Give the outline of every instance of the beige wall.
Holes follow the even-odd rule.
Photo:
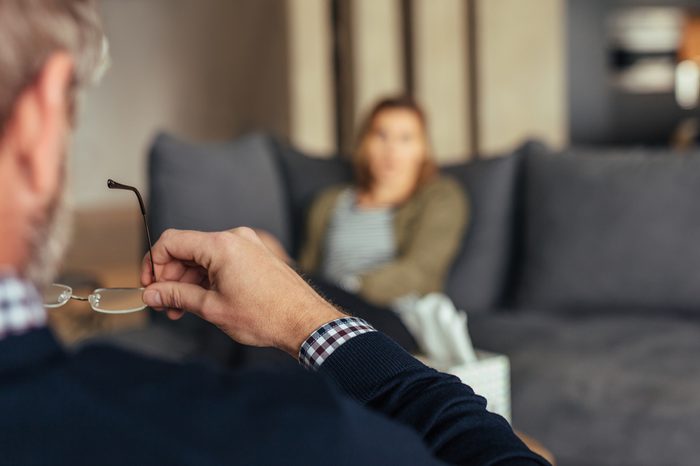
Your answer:
[[[290,102],[290,140],[297,147],[308,153],[327,156],[335,152],[336,141],[333,64],[330,0],[286,0],[288,13]]]
[[[565,59],[564,0],[477,0],[477,38],[476,49],[478,66],[476,72],[478,84],[477,107],[479,118],[479,151],[487,154],[509,150],[528,137],[538,137],[557,148],[565,145],[568,140],[568,129],[565,84]]]
[[[470,152],[471,139],[469,119],[469,107],[470,103],[468,67],[469,54],[467,34],[468,20],[468,11],[465,0],[413,0],[413,28],[415,95],[424,106],[430,125],[430,135],[436,159],[440,162],[451,162],[466,159]]]
[[[404,92],[405,88],[403,65],[402,32],[400,18],[400,0],[352,0],[352,41],[354,84],[353,94],[355,106],[354,113],[356,124],[360,121],[379,98]]]
[[[112,66],[99,86],[86,92],[74,141],[70,166],[72,179],[71,194],[77,207],[74,240],[64,265],[64,270],[94,273],[105,286],[133,286],[138,284],[138,264],[143,252],[143,226],[136,201],[130,193],[110,191],[106,187],[107,177],[144,188],[142,193],[147,196],[146,155],[154,134],[162,129],[183,137],[201,140],[230,138],[248,130],[267,129],[286,136],[289,125],[286,3],[277,0],[101,0],[106,31],[111,43]]]
[[[80,209],[106,205],[132,205],[134,199],[106,190],[106,179],[110,177],[146,188],[146,151],[156,131],[162,129],[193,139],[223,139],[253,129],[268,129],[286,135],[288,131],[288,103],[286,17],[285,3],[277,0],[101,0],[101,4],[106,30],[111,43],[112,65],[100,86],[89,91],[81,115],[79,130],[75,137],[71,166],[73,198]]]

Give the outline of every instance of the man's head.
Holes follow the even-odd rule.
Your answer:
[[[91,82],[104,57],[102,30],[93,0],[0,0],[0,269],[10,269],[42,285],[53,276],[67,236],[67,214],[63,206],[64,200],[66,153],[75,110],[75,100],[80,87]]]

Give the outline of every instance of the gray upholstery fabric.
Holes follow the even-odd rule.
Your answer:
[[[463,242],[462,248],[453,264],[447,286],[447,294],[453,299],[457,306],[470,312],[475,312],[492,309],[498,305],[506,282],[511,256],[511,240],[514,218],[515,180],[520,158],[517,152],[511,155],[447,167],[444,172],[456,178],[469,195],[471,208],[469,224]]]
[[[518,297],[518,306],[563,310],[600,309],[633,309],[637,311],[663,312],[668,309],[700,310],[700,204],[700,155],[645,154],[629,153],[588,156],[529,154],[525,164],[524,253]]]
[[[162,133],[156,139],[152,147],[150,157],[150,222],[154,240],[167,228],[197,229],[207,231],[217,231],[239,226],[262,228],[275,234],[286,247],[290,246],[291,238],[284,186],[275,158],[271,140],[266,136],[255,134],[243,137],[231,142],[197,144],[184,142]]]
[[[698,464],[700,456],[700,368],[697,357],[700,352],[700,319],[685,319],[678,317],[620,315],[602,309],[597,313],[576,318],[522,309],[515,313],[494,313],[471,315],[469,324],[473,341],[477,347],[509,355],[511,361],[513,417],[514,427],[532,435],[553,451],[560,466],[693,466]]]

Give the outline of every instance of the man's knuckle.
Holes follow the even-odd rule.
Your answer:
[[[171,228],[167,228],[163,233],[162,232],[161,239],[167,240],[172,238],[172,235],[173,237],[175,233],[175,229]]]
[[[246,239],[250,239],[257,238],[257,234],[256,233],[252,228],[244,226],[240,227],[238,227],[235,231],[237,235],[241,237]]]

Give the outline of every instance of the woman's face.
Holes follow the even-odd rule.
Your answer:
[[[417,179],[426,155],[426,144],[423,127],[419,116],[414,112],[408,109],[390,109],[382,111],[375,116],[372,126],[367,137],[366,148],[370,173],[375,186],[392,186],[403,187],[409,184],[414,185]]]

